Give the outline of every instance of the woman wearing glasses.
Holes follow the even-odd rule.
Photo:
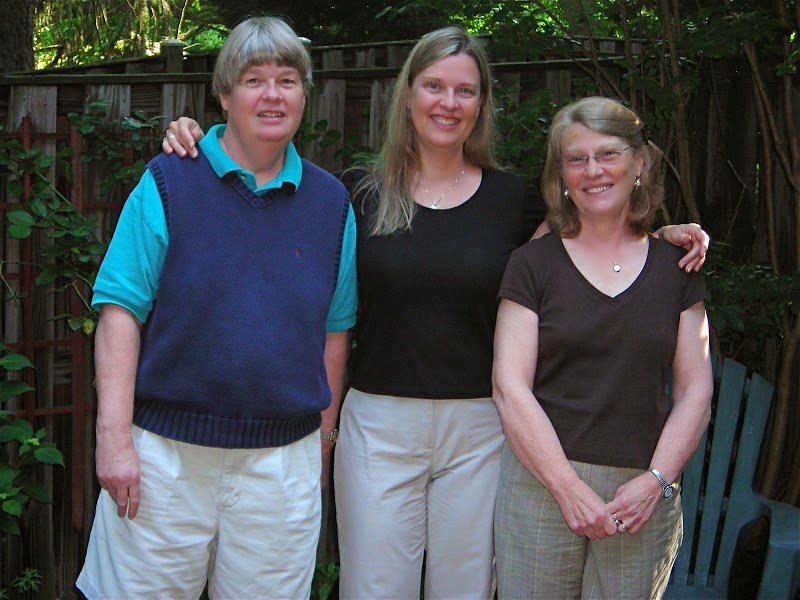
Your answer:
[[[543,191],[549,210],[548,223],[552,232],[519,248],[511,257],[503,280],[494,342],[493,395],[506,435],[495,519],[499,598],[657,598],[662,595],[683,535],[680,496],[675,484],[699,442],[709,418],[712,387],[704,288],[700,275],[674,268],[681,251],[646,233],[663,194],[656,167],[657,153],[644,137],[641,122],[634,113],[612,99],[592,97],[567,106],[558,113],[549,132]],[[665,393],[671,368],[671,400]]]

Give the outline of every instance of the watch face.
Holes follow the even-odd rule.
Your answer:
[[[664,498],[668,498],[672,497],[674,492],[674,488],[671,486],[669,486],[664,489],[664,493],[663,494]]]

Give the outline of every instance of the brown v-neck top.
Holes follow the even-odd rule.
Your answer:
[[[675,352],[681,312],[707,297],[700,274],[683,272],[676,265],[684,251],[656,238],[649,238],[648,256],[640,274],[626,290],[612,298],[592,286],[574,265],[558,236],[550,233],[523,246],[512,254],[498,295],[535,311],[539,319],[538,357],[533,392],[554,426],[567,458],[575,461],[619,467],[647,469],[670,409],[666,390],[670,368]]]

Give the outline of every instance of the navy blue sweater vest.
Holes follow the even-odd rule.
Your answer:
[[[313,432],[320,424],[320,412],[331,403],[323,357],[326,337],[326,318],[337,281],[343,233],[349,205],[347,191],[333,176],[304,160],[301,185],[295,192],[290,185],[258,197],[233,173],[219,179],[202,153],[198,160],[182,160],[161,154],[148,164],[160,192],[166,216],[169,242],[153,308],[142,331],[133,420],[136,425],[162,436],[192,444],[226,448],[261,448],[287,445]]]

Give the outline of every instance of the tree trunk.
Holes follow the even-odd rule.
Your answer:
[[[34,0],[0,0],[0,52],[0,72],[32,71],[34,67],[33,40],[34,14]]]

